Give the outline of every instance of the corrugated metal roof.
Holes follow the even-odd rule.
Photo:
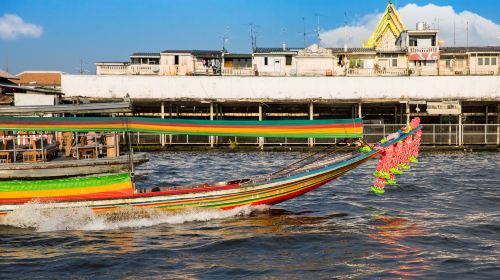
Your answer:
[[[500,52],[500,46],[475,46],[477,47],[471,46],[473,47],[441,47],[440,49],[441,53],[458,53],[477,52]]]
[[[165,50],[160,53],[186,53],[191,54],[195,56],[204,56],[215,57],[219,57],[222,55],[222,51],[216,50]]]
[[[158,58],[160,57],[160,53],[156,52],[136,52],[131,55],[131,57],[158,57]]]
[[[252,56],[252,54],[246,54],[230,53],[226,53],[225,52],[224,57],[231,58],[251,58]]]
[[[253,52],[256,53],[276,53],[297,52],[304,48],[288,48],[288,47],[284,49],[281,47],[275,48],[277,47],[256,47]]]
[[[18,77],[13,75],[5,71],[0,69],[0,78],[11,79],[17,80],[20,78]]]
[[[35,111],[37,114],[54,113],[75,113],[79,114],[88,113],[124,113],[131,112],[131,104],[128,102],[116,102],[112,103],[100,103],[78,104],[62,104],[51,106],[17,106],[19,107],[11,106],[0,106],[0,115],[5,116],[3,115],[11,116],[15,115],[20,116],[33,115]]]

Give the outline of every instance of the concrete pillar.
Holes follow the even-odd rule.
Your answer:
[[[485,124],[488,124],[489,122],[489,107],[487,104],[485,107]]]
[[[459,114],[458,117],[458,129],[457,127],[458,133],[458,146],[462,146],[463,144],[463,135],[462,118],[462,114]]]
[[[313,120],[314,118],[314,106],[312,102],[310,103],[309,104],[309,120]],[[308,141],[309,147],[313,147],[314,145],[315,139],[313,138],[308,138]]]
[[[406,102],[406,123],[409,124],[410,122],[410,106],[409,102]]]
[[[485,107],[485,122],[484,131],[485,129],[484,134],[484,144],[488,144],[487,143],[488,138],[487,138],[489,118],[489,108],[487,104]]]
[[[211,101],[210,106],[210,120],[213,121],[214,119],[214,105]],[[209,136],[210,147],[212,148],[214,147],[215,137],[213,136]]]
[[[263,119],[263,111],[262,104],[259,104],[259,121],[262,121]],[[258,139],[258,143],[260,148],[263,149],[264,145],[264,137],[259,137]]]
[[[165,113],[164,102],[161,102],[161,119],[164,119],[165,115]],[[165,134],[161,134],[160,136],[161,146],[164,147],[165,145]]]
[[[393,108],[395,109],[394,112],[394,123],[397,124],[398,122],[397,118],[398,114],[398,107],[396,106]]]
[[[362,118],[362,103],[360,103],[362,102],[358,103],[358,118]]]
[[[496,135],[496,140],[497,146],[500,146],[500,104],[497,104],[497,118]]]

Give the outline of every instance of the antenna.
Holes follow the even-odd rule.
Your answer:
[[[320,31],[321,33],[320,24],[320,15],[316,13],[315,16],[316,14],[317,20],[317,26],[316,30],[317,42],[319,46],[321,44]]]
[[[228,51],[226,49],[226,44],[229,40],[230,35],[229,30],[229,26],[226,26],[226,30],[223,35],[222,40],[222,51],[224,52]]]
[[[284,26],[281,30],[282,42],[283,47],[285,48],[286,46],[286,39],[285,41],[286,37],[287,30]]]
[[[306,35],[307,37],[306,28],[305,17],[302,17],[303,25],[303,45],[305,49],[306,47]]]
[[[344,50],[346,53],[347,49],[347,13],[345,10],[344,15]]]
[[[248,24],[250,25],[251,44],[252,50],[255,50],[257,46],[256,39],[256,25],[252,23]]]
[[[456,25],[455,20],[454,18],[453,27],[453,46],[456,47]]]
[[[466,26],[466,46],[468,50],[469,44],[469,21],[467,21]]]
[[[89,73],[89,71],[85,69],[84,70],[84,65],[86,62],[82,59],[80,59],[80,67],[78,68],[74,68],[79,71],[77,72],[81,75],[85,75],[83,74]]]

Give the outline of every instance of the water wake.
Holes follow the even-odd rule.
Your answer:
[[[22,228],[33,228],[39,232],[59,231],[70,230],[112,230],[126,228],[136,228],[149,227],[161,224],[180,224],[188,222],[198,222],[242,216],[247,216],[255,212],[267,211],[269,206],[245,206],[239,207],[229,210],[225,210],[210,208],[195,208],[173,211],[164,211],[148,208],[122,207],[118,210],[105,214],[96,213],[88,208],[52,208],[47,204],[43,204],[34,202],[26,204],[10,213],[0,221],[0,225],[4,225]]]

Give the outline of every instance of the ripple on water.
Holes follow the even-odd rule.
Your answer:
[[[279,278],[283,279],[324,278],[496,278],[500,273],[500,199],[500,168],[498,155],[494,153],[439,153],[422,155],[419,163],[398,179],[398,184],[382,196],[373,195],[368,189],[373,179],[371,174],[376,162],[371,162],[309,194],[268,209],[241,209],[234,212],[189,212],[141,217],[110,221],[86,212],[70,213],[40,213],[31,208],[19,214],[18,219],[0,226],[0,278],[71,278],[79,275],[91,278],[149,278],[153,279],[174,278]],[[138,186],[181,185],[241,178],[275,170],[304,155],[299,153],[153,153],[150,161],[138,167],[136,172],[149,174],[138,178]]]

